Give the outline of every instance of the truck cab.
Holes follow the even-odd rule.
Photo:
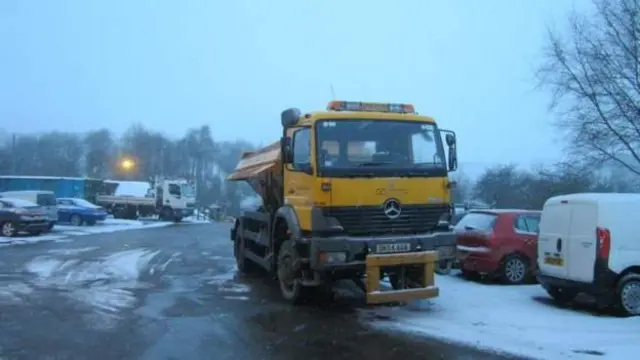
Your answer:
[[[259,152],[244,154],[230,180],[246,180],[263,198],[263,212],[257,213],[245,212],[238,220],[232,234],[240,269],[256,265],[276,273],[284,298],[295,301],[305,296],[309,289],[341,279],[353,279],[366,293],[368,303],[380,303],[438,296],[438,289],[434,283],[433,272],[437,260],[454,258],[455,237],[449,228],[438,227],[440,220],[448,221],[451,217],[449,172],[457,169],[456,140],[454,132],[440,129],[432,118],[418,115],[412,105],[332,101],[326,111],[304,114],[295,108],[282,112],[282,139]],[[395,291],[380,291],[380,278],[388,276]]]
[[[161,216],[168,218],[181,218],[191,216],[195,209],[195,187],[192,182],[182,179],[171,179],[157,176],[152,181],[152,185],[150,189],[150,196],[155,198],[156,202],[156,208],[161,209]],[[172,213],[163,215],[162,211]]]

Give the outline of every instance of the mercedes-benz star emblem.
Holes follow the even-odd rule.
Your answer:
[[[383,205],[383,210],[385,215],[390,219],[394,219],[399,217],[401,213],[401,207],[399,201],[395,199],[387,199]]]

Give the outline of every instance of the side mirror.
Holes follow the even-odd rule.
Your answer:
[[[281,153],[283,164],[289,164],[293,163],[293,153],[292,149],[291,138],[289,137],[282,137],[281,140]]]
[[[284,129],[285,128],[295,125],[298,121],[301,115],[301,113],[299,109],[295,108],[285,109],[281,114],[281,123]]]
[[[456,147],[454,142],[454,145],[448,147],[448,154],[449,162],[448,167],[449,171],[455,171],[457,168],[457,152]]]
[[[456,140],[455,135],[451,134],[453,133],[447,133],[445,139],[447,146],[451,147],[455,145],[456,144]]]

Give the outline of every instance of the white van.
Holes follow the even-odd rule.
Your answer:
[[[600,193],[581,193],[552,197],[545,202],[540,220],[537,245],[538,281],[557,302],[570,302],[581,292],[593,295],[601,306],[615,306],[626,315],[640,315],[640,219],[640,194]]]
[[[0,197],[4,197],[20,199],[30,201],[37,204],[45,209],[49,223],[49,232],[58,220],[58,213],[57,200],[55,194],[51,191],[29,190],[23,191],[14,191],[0,192]]]

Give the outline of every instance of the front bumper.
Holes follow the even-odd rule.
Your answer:
[[[49,221],[20,221],[16,223],[16,230],[19,232],[43,232],[47,230],[49,226]]]
[[[365,288],[367,304],[375,304],[433,298],[439,296],[439,290],[435,283],[434,273],[438,261],[455,259],[455,235],[450,232],[436,232],[427,234],[375,237],[353,237],[345,236],[305,239],[309,244],[309,262],[311,269],[323,273],[331,273],[362,274],[366,275]],[[381,277],[386,269],[399,267],[418,267],[422,273],[420,280],[420,287],[395,290],[381,290],[380,285]],[[379,245],[406,245],[406,249],[400,252],[379,252]],[[445,248],[449,251],[441,252],[437,250]]]
[[[321,238],[314,238],[304,239],[310,243],[310,264],[313,269],[320,270],[330,268],[337,270],[346,269],[360,269],[364,270],[366,257],[373,255],[386,255],[399,253],[383,253],[377,252],[377,245],[398,244],[409,244],[409,250],[400,252],[402,254],[427,251],[436,251],[440,261],[449,261],[457,259],[455,250],[456,238],[454,232],[434,232],[434,233],[411,235],[383,236],[359,237],[341,236]],[[322,253],[336,254],[340,253],[344,254],[344,261],[326,263],[321,258]]]

